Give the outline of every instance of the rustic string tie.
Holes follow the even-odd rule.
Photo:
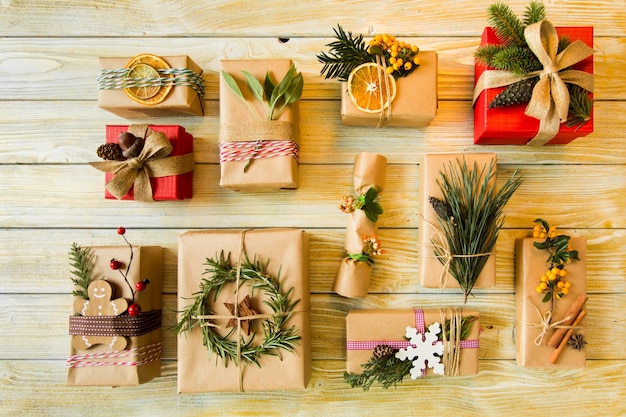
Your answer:
[[[550,330],[559,328],[566,329],[576,329],[581,327],[577,326],[563,325],[562,323],[566,322],[568,318],[551,323],[552,317],[552,311],[549,310],[542,314],[540,310],[528,297],[528,302],[534,309],[536,311],[539,318],[539,323],[526,323],[526,325],[533,327],[538,327],[542,330],[537,336],[534,341],[536,346],[540,346],[542,343],[545,336]]]
[[[424,223],[430,227],[433,231],[430,238],[430,244],[425,245],[433,248],[434,256],[425,256],[437,258],[442,263],[442,270],[439,278],[440,284],[440,288],[444,288],[446,286],[452,261],[456,258],[469,258],[489,256],[494,255],[495,251],[472,254],[456,254],[452,253],[448,242],[441,231],[436,225],[429,221],[419,212],[419,215]]]
[[[527,145],[541,146],[551,140],[559,131],[561,122],[567,120],[570,98],[569,92],[566,84],[574,84],[590,92],[594,92],[594,81],[593,74],[568,68],[592,55],[595,51],[580,40],[573,41],[563,52],[558,53],[559,38],[555,28],[549,21],[545,20],[525,27],[524,35],[529,47],[543,66],[542,70],[531,72],[522,77],[516,75],[509,71],[489,70],[482,73],[475,86],[473,100],[474,104],[481,93],[487,89],[506,86],[522,80],[539,76],[539,80],[533,89],[531,98],[525,110],[525,114],[540,121],[539,131],[534,138],[529,141]]]
[[[376,63],[378,64],[377,73],[378,85],[382,86],[384,83],[384,95],[382,90],[380,95],[379,93],[380,107],[381,109],[379,115],[379,119],[376,127],[379,128],[385,126],[392,116],[391,102],[391,86],[386,71],[387,66],[385,59],[382,59],[380,55],[376,55]],[[384,107],[386,102],[389,102],[388,107]]]
[[[442,358],[442,362],[444,366],[444,371],[446,376],[454,375],[458,375],[460,371],[460,356],[462,325],[462,316],[460,308],[455,308],[453,309],[440,309],[440,317],[442,329],[442,340],[444,347],[444,352]],[[446,333],[446,324],[447,316],[450,316],[449,337]]]
[[[145,137],[145,144],[139,156],[121,161],[110,161],[90,162],[90,165],[103,172],[113,173],[113,178],[107,183],[106,188],[110,193],[118,199],[123,198],[133,187],[135,199],[141,201],[153,201],[150,177],[161,177],[178,175],[193,171],[194,163],[193,153],[188,153],[183,155],[169,156],[174,148],[163,132],[157,132],[149,128],[149,125],[130,125],[127,131],[138,137]]]

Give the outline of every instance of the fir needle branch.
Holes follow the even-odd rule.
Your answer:
[[[526,45],[526,41],[524,37],[524,25],[515,14],[509,6],[500,2],[492,4],[488,9],[489,15],[489,21],[499,39],[507,46],[515,45],[520,46]]]
[[[92,279],[93,263],[93,258],[94,256],[90,248],[84,248],[76,243],[72,243],[69,254],[70,264],[72,268],[71,273],[76,278],[71,278],[72,283],[79,288],[72,291],[72,295],[88,300],[88,286]]]
[[[326,45],[331,48],[328,53],[324,52],[317,55],[318,61],[324,64],[320,74],[325,75],[325,79],[333,78],[337,78],[341,81],[347,81],[350,72],[359,65],[366,62],[375,62],[375,57],[367,52],[367,47],[362,34],[354,37],[350,31],[346,33],[339,24],[337,29],[333,29],[335,34],[336,40]]]

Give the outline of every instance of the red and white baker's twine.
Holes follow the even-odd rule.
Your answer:
[[[220,163],[239,161],[245,161],[253,159],[269,158],[283,156],[292,156],[299,162],[299,145],[293,141],[285,140],[260,140],[262,141],[240,142],[220,142],[219,147]]]
[[[158,342],[153,344],[127,350],[117,351],[112,351],[93,353],[81,355],[74,355],[67,358],[67,367],[73,368],[78,367],[103,366],[137,366],[149,363],[160,359],[161,355],[161,343]],[[131,357],[137,357],[144,354],[144,359],[129,361],[101,361],[97,359],[111,359]]]

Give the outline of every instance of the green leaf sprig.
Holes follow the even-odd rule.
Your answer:
[[[350,213],[358,209],[363,210],[367,218],[374,223],[377,222],[379,215],[383,214],[383,208],[377,200],[380,195],[375,187],[370,187],[364,194],[360,194],[356,198],[352,196],[344,196],[343,201],[339,206],[342,211],[346,213]]]
[[[270,120],[276,120],[288,105],[295,103],[302,95],[304,83],[302,74],[297,72],[295,65],[292,63],[286,74],[278,84],[275,84],[268,70],[262,83],[250,73],[246,71],[242,71],[248,88],[256,99],[265,105],[267,112],[265,119]],[[221,73],[226,83],[236,96],[240,98],[248,107],[258,120],[263,119],[246,99],[242,91],[233,76],[227,72],[222,70]]]
[[[539,249],[548,251],[549,255],[546,262],[550,262],[552,264],[557,264],[568,263],[574,260],[579,260],[578,251],[569,249],[569,242],[571,237],[567,235],[556,235],[549,233],[550,229],[548,222],[540,218],[539,218],[534,221],[540,225],[545,229],[546,233],[545,240],[542,242],[534,242],[533,246]]]
[[[91,249],[82,247],[76,243],[72,243],[69,254],[70,264],[72,268],[71,273],[74,277],[70,279],[74,285],[79,288],[72,291],[72,295],[88,300],[88,287],[92,279],[93,265],[93,260],[94,256]]]

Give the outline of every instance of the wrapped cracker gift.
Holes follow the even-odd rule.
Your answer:
[[[309,280],[308,275],[308,240],[305,232],[293,229],[264,229],[260,230],[233,230],[195,231],[182,234],[179,241],[178,301],[178,391],[182,393],[226,391],[305,390],[310,378]]]
[[[193,193],[193,171],[194,165],[193,136],[177,125],[139,125],[121,126],[106,125],[106,143],[98,148],[98,155],[106,161],[89,163],[94,167],[105,172],[105,199],[116,199],[148,201],[159,200],[177,200],[191,198]]]
[[[382,254],[380,243],[376,237],[378,226],[377,222],[379,214],[382,214],[382,209],[376,200],[383,190],[385,181],[387,159],[383,156],[375,153],[361,152],[355,158],[353,176],[354,188],[357,196],[344,196],[344,200],[340,207],[345,212],[349,214],[349,219],[346,229],[346,234],[344,246],[348,256],[342,260],[335,282],[333,290],[340,295],[351,298],[361,298],[367,296],[372,265],[373,261],[370,257]]]
[[[515,44],[516,50],[528,50],[523,56],[532,58],[521,59],[512,52],[508,55],[511,60],[510,70],[498,70],[494,66],[504,58],[490,58],[489,48],[513,44],[497,37],[498,27],[487,27],[483,32],[475,66],[474,115],[474,143],[485,145],[562,145],[593,132],[593,113],[592,109],[594,85],[593,70],[593,27],[554,27],[547,19],[534,23],[520,22],[521,27],[525,27],[524,34],[525,47]],[[562,49],[560,45],[565,38],[570,45]],[[499,22],[497,16],[492,16],[491,22]],[[498,16],[510,15],[503,11]],[[500,8],[509,9],[505,4]]]
[[[97,80],[98,90],[98,102],[100,107],[122,117],[128,118],[150,116],[203,115],[204,83],[202,76],[202,69],[191,59],[187,56],[159,56],[148,54],[142,54],[131,58],[125,57],[121,58],[105,57],[100,58],[100,73]]]
[[[478,373],[479,323],[479,313],[475,310],[452,308],[439,308],[421,309],[374,310],[351,310],[346,319],[346,343],[347,371],[344,377],[352,387],[362,387],[367,390],[374,381],[383,381],[383,389],[394,385],[410,375],[411,379],[435,375],[447,376],[474,375]],[[394,376],[385,377],[386,367]]]
[[[436,51],[420,51],[418,55],[420,60],[420,67],[404,78],[400,78],[395,81],[396,87],[396,94],[389,108],[384,111],[368,112],[361,110],[355,105],[348,92],[348,82],[342,82],[341,97],[341,119],[343,124],[348,126],[393,127],[427,127],[436,116],[438,104],[437,85],[437,77],[438,57]]]
[[[221,179],[220,186],[235,190],[260,191],[298,188],[299,139],[299,98],[302,91],[303,82],[301,74],[297,73],[291,61],[287,59],[272,60],[226,60],[221,62],[220,93],[220,130],[219,135]],[[279,90],[285,92],[281,97],[276,97]],[[250,83],[253,78],[256,82],[251,90]],[[283,88],[281,80],[290,85]]]
[[[543,239],[532,238],[516,239],[516,328],[515,335],[517,364],[524,367],[543,368],[584,368],[586,360],[585,345],[585,304],[587,299],[586,290],[586,239],[579,237],[569,239],[570,250],[575,251],[578,259],[573,259],[569,262],[561,263],[547,261],[549,255],[547,251],[538,249],[534,244],[543,243]]]
[[[77,256],[71,258],[75,269],[80,270],[79,264],[92,270],[90,275],[81,274],[81,285],[75,285],[74,308],[69,323],[71,339],[71,350],[67,362],[68,368],[67,385],[89,385],[112,386],[139,385],[161,375],[161,299],[162,247],[132,246],[132,259],[129,246],[109,247],[93,247],[81,248],[73,245],[72,253]]]

